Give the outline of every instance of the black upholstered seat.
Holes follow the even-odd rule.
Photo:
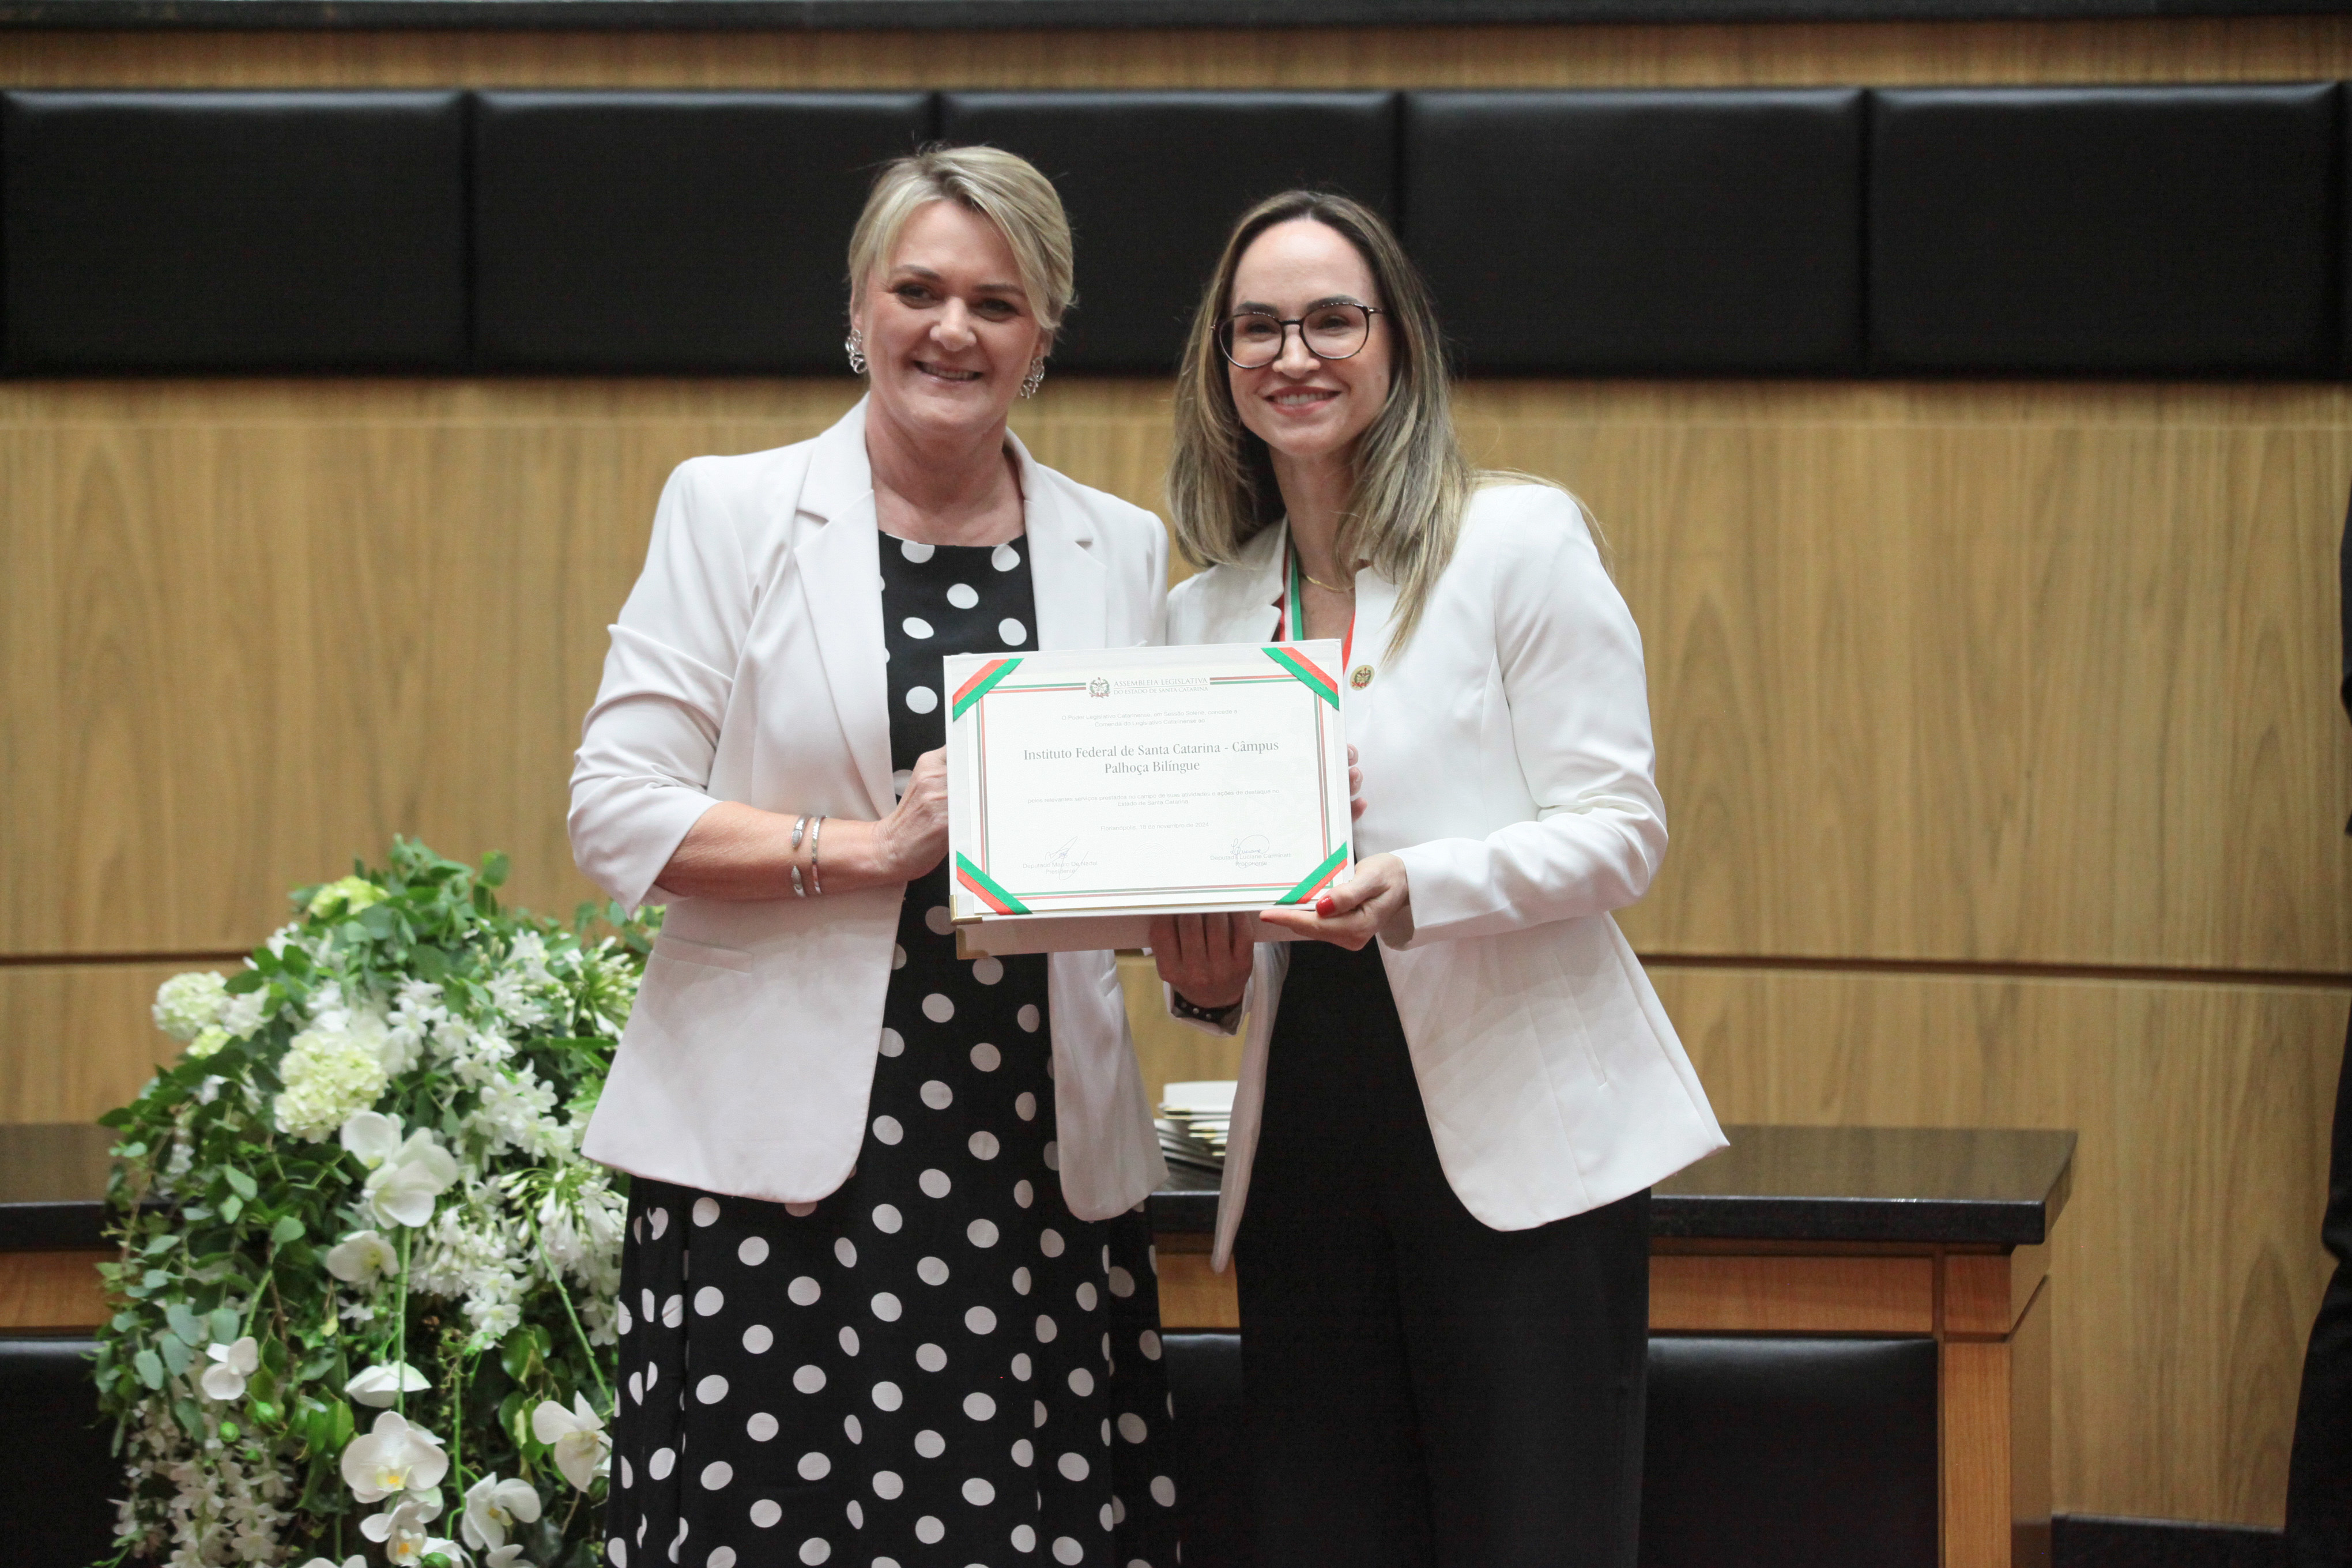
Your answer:
[[[5,246],[7,359],[12,369],[42,371],[458,370],[467,363],[463,98],[456,92],[72,92],[8,93],[0,141],[5,153]]]
[[[1179,358],[1185,331],[1231,224],[1254,200],[1294,185],[1339,189],[1387,214],[1393,203],[1395,100],[1389,93],[1170,92],[1022,92],[950,94],[943,99],[941,134],[953,142],[989,142],[1027,156],[1057,183],[1076,233],[1080,308],[1070,318],[1054,357],[1056,369],[1167,373]]]
[[[1832,89],[1752,91],[1436,92],[1408,95],[1403,206],[1410,247],[1430,279],[1444,322],[1474,373],[1637,374],[1848,374],[1861,367],[1862,92]]]
[[[2312,374],[2335,360],[2333,222],[2336,87],[2280,86],[1891,90],[1874,93],[1870,190],[1870,311],[1874,367],[1885,372]]]
[[[846,246],[877,164],[910,151],[931,132],[932,100],[927,93],[487,92],[478,95],[474,189],[478,347],[484,368],[584,372],[768,372],[843,370]]]
[[[1934,1340],[1661,1336],[1651,1339],[1641,1563],[1650,1568],[1933,1568],[1938,1558],[1937,1351]],[[1176,1415],[1179,1506],[1184,1517],[1186,1568],[1245,1568],[1251,1562],[1240,1336],[1223,1331],[1166,1334],[1167,1371]]]
[[[10,1458],[0,1472],[0,1561],[14,1564],[73,1568],[111,1557],[116,1499],[123,1494],[122,1471],[111,1454],[111,1426],[101,1426],[89,1359],[96,1345],[89,1339],[0,1335],[0,1439]]]

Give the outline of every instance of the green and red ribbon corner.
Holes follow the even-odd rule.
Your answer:
[[[967,710],[1013,671],[1023,660],[1016,657],[992,660],[977,670],[953,695],[951,701],[950,721],[961,718]]]
[[[994,912],[1000,914],[1030,914],[1028,908],[975,865],[966,855],[960,852],[955,857],[957,879]]]
[[[1265,646],[1263,650],[1269,658],[1314,691],[1336,710],[1341,706],[1336,679],[1293,647],[1283,646]]]
[[[1349,848],[1343,845],[1277,901],[1278,905],[1293,905],[1306,902],[1320,892],[1348,863]]]

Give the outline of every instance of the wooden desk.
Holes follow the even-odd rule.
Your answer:
[[[2074,1134],[2008,1131],[1728,1127],[1732,1148],[1660,1185],[1653,1198],[1652,1333],[1931,1337],[1937,1342],[1941,1561],[1946,1568],[2047,1568],[2051,1494],[2048,1235],[2068,1196]],[[1163,1327],[1172,1330],[1239,1330],[1234,1276],[1208,1268],[1215,1193],[1171,1187],[1152,1198]]]
[[[113,1256],[102,1237],[102,1203],[113,1136],[107,1129],[83,1124],[0,1124],[0,1334],[92,1332],[109,1315],[95,1265]]]

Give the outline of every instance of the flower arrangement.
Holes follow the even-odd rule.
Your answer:
[[[132,1102],[102,1119],[120,1134],[109,1199],[121,1260],[101,1267],[119,1310],[100,1333],[94,1374],[127,1471],[117,1556],[194,1568],[236,1563],[360,1568],[377,1563],[439,1568],[587,1568],[598,1560],[625,1193],[577,1150],[635,993],[654,921],[606,910],[613,931],[590,941],[586,907],[572,931],[497,904],[505,857],[472,868],[395,839],[389,865],[294,893],[298,914],[232,975],[181,973],[159,989],[153,1018],[185,1048]]]

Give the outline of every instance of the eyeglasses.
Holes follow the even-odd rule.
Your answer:
[[[1289,330],[1297,326],[1303,347],[1315,358],[1324,361],[1345,360],[1360,353],[1369,340],[1371,319],[1380,310],[1352,302],[1331,302],[1316,307],[1301,318],[1284,319],[1262,312],[1239,312],[1218,322],[1215,340],[1223,355],[1238,369],[1259,369],[1275,363],[1286,350]]]

